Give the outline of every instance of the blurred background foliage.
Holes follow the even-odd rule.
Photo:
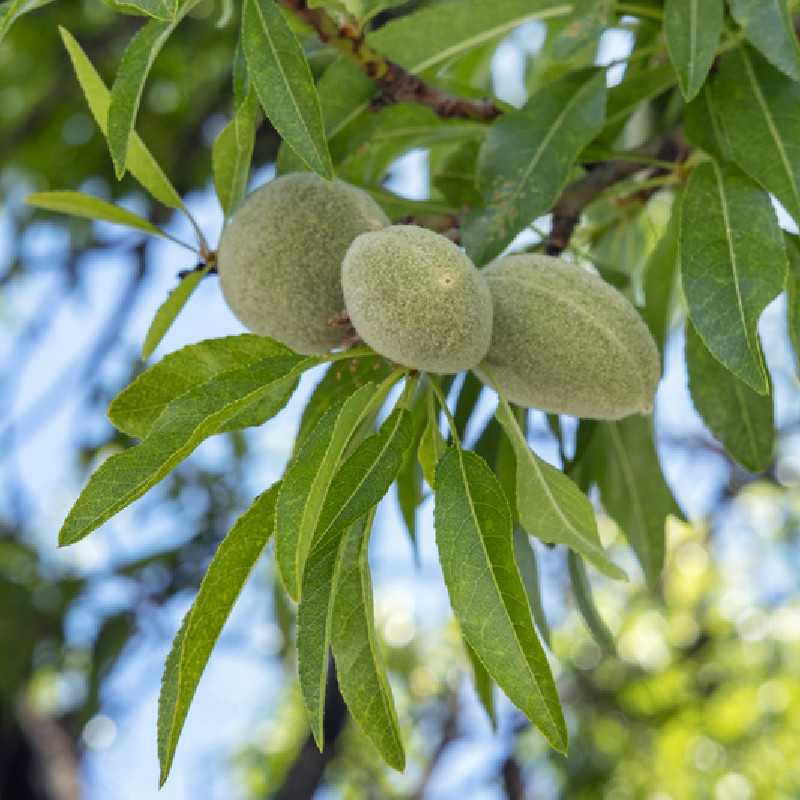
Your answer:
[[[59,23],[73,32],[108,81],[139,21],[95,0],[54,3],[19,21],[0,48],[0,468],[0,798],[155,797],[154,726],[135,721],[138,707],[154,705],[163,654],[217,544],[235,516],[288,456],[298,409],[278,417],[270,431],[231,435],[189,460],[121,522],[105,544],[84,544],[75,555],[55,551],[55,528],[83,478],[98,459],[130,443],[105,420],[106,403],[141,367],[137,352],[150,316],[187,257],[106,226],[35,212],[21,203],[27,192],[52,188],[87,188],[177,229],[182,223],[149,203],[129,177],[117,184],[104,142],[86,108],[57,33]],[[557,677],[573,735],[569,759],[554,755],[509,704],[496,697],[496,733],[476,699],[458,634],[444,611],[426,506],[419,519],[420,565],[417,569],[395,509],[382,511],[376,560],[376,609],[409,748],[409,768],[403,776],[389,772],[355,729],[347,726],[321,766],[319,797],[368,798],[530,797],[748,800],[800,795],[800,548],[800,417],[796,379],[778,309],[762,327],[775,380],[780,435],[776,461],[766,474],[752,477],[726,459],[691,411],[680,361],[681,331],[672,334],[657,420],[664,468],[693,524],[671,524],[667,566],[660,597],[646,592],[639,573],[624,587],[592,576],[601,612],[616,637],[617,653],[602,652],[574,609],[562,556],[538,546]],[[195,708],[187,723],[187,738],[165,797],[266,798],[282,791],[308,736],[288,642],[293,610],[264,562],[227,643],[225,661],[202,685],[217,684],[216,705]],[[214,240],[221,221],[210,194],[210,145],[230,113],[231,62],[238,24],[217,3],[203,2],[169,41],[148,83],[138,130]],[[478,95],[490,89],[509,102],[519,102],[545,77],[583,63],[624,58],[633,47],[664,57],[647,17],[617,15],[613,29],[594,24],[592,3],[578,32],[535,24],[479,48],[448,67],[443,80]],[[475,142],[444,146],[418,137],[381,139],[409,111],[395,107],[359,122],[344,140],[352,150],[342,172],[436,201],[469,199],[470,180],[459,171]],[[624,284],[636,279],[666,225],[671,196],[605,198],[591,208],[574,241]],[[238,329],[221,305],[210,278],[165,348]],[[675,117],[675,91],[644,102],[623,135],[632,145],[653,125]],[[257,182],[270,176],[280,142],[264,124],[257,135],[254,165]],[[244,709],[236,737],[222,745],[201,735]],[[555,457],[557,451],[543,415],[531,416],[531,441]],[[320,71],[331,61],[324,48],[309,44],[312,67]],[[619,534],[604,517],[603,540],[612,546]]]

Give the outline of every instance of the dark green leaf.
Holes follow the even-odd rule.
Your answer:
[[[641,564],[648,582],[652,587],[656,586],[664,563],[666,518],[670,515],[681,517],[681,513],[663,476],[653,440],[652,421],[650,417],[634,415],[618,422],[597,423],[588,445],[592,461],[593,475],[599,487],[604,507],[621,528]]]
[[[712,162],[700,166],[693,173],[685,190],[681,213],[681,265],[683,286],[691,320],[708,349],[727,368],[759,393],[766,394],[769,388],[757,328],[759,318],[765,307],[784,289],[787,264],[782,235],[769,196],[735,167]]]
[[[573,551],[568,550],[568,567],[572,589],[581,615],[594,639],[603,651],[611,655],[616,655],[616,648],[613,634],[610,630],[597,609],[583,559]]]
[[[550,647],[551,635],[542,600],[538,563],[535,551],[528,535],[525,531],[519,528],[515,528],[514,535],[514,544],[515,556],[539,634],[544,642]]]
[[[178,0],[103,0],[111,7],[123,13],[136,14],[148,16],[158,20],[170,21],[175,19],[178,7]]]
[[[160,51],[188,9],[184,9],[179,18],[169,22],[152,20],[146,24],[134,35],[124,53],[112,86],[110,104],[108,112],[108,143],[118,180],[122,178],[126,170],[129,141],[133,131],[145,83],[154,62]]]
[[[473,649],[465,639],[462,639],[467,655],[472,667],[476,693],[480,702],[490,720],[493,730],[497,730],[497,718],[494,700],[494,684],[489,674]]]
[[[146,335],[142,348],[142,358],[145,360],[149,358],[158,346],[194,291],[202,280],[208,273],[210,267],[206,266],[201,269],[193,271],[188,275],[181,279],[177,287],[171,291],[166,299],[157,310]]]
[[[371,579],[368,560],[368,546],[373,514],[368,514],[365,519],[351,526],[343,539],[340,554],[341,566],[337,572],[332,609],[330,641],[336,665],[339,686],[348,708],[357,724],[376,747],[386,762],[396,770],[402,771],[405,766],[405,755],[393,698],[375,629]]]
[[[796,81],[800,81],[800,51],[788,0],[729,0],[732,15],[750,41],[776,66]]]
[[[340,554],[346,530],[379,503],[398,473],[412,438],[412,428],[409,411],[395,410],[377,433],[364,440],[338,470],[326,497],[303,574],[301,599],[298,611],[297,636],[298,664],[301,690],[315,739],[319,747],[323,746],[323,716],[333,595],[337,575],[342,565]]]
[[[1,43],[13,24],[22,16],[52,2],[52,0],[8,0],[0,5],[0,43]]]
[[[675,71],[669,63],[640,72],[635,71],[621,83],[609,90],[607,106],[606,128],[611,128],[627,120],[640,103],[654,98],[669,90],[676,84],[677,78]]]
[[[159,703],[158,724],[158,749],[161,768],[160,785],[164,784],[170,771],[178,741],[195,692],[215,644],[246,581],[273,532],[274,511],[278,488],[278,483],[257,498],[251,507],[236,522],[220,545],[206,573],[197,596],[185,618],[166,662]]]
[[[691,323],[687,322],[686,333],[686,359],[690,392],[695,406],[711,432],[733,458],[750,471],[757,472],[765,470],[772,461],[775,444],[772,395],[760,395],[734,376],[713,357],[695,331]]]
[[[77,542],[141,496],[162,479],[205,439],[219,432],[234,415],[275,389],[276,385],[295,376],[317,362],[295,355],[264,359],[244,368],[225,373],[180,396],[169,405],[153,424],[146,438],[136,446],[110,457],[96,470],[68,515],[59,535],[60,544],[65,545]]]
[[[451,448],[438,464],[435,521],[437,546],[451,603],[464,637],[491,676],[507,695],[541,731],[556,750],[566,752],[567,731],[548,661],[534,630],[529,603],[515,560],[511,514],[502,488],[484,461],[474,453]]]
[[[278,132],[294,151],[311,169],[327,179],[332,179],[334,174],[325,134],[320,103],[311,72],[301,47],[274,0],[245,0],[243,9],[242,40],[250,78],[263,110]]]
[[[148,435],[153,425],[168,405],[179,397],[228,372],[255,364],[265,359],[293,355],[289,349],[273,340],[251,334],[206,340],[185,347],[168,355],[141,375],[121,392],[112,402],[109,409],[109,417],[116,428],[127,435],[142,439]]]
[[[690,103],[686,106],[684,114],[684,132],[690,143],[700,148],[719,161],[731,160],[731,150],[727,134],[724,130],[720,112],[719,103],[715,98],[712,81],[706,84],[700,94]]]
[[[743,170],[778,198],[797,222],[800,222],[800,147],[798,140],[796,112],[800,101],[800,85],[788,79],[750,48],[739,48],[722,59],[717,77],[713,83],[713,93],[730,149],[730,156]]]
[[[671,60],[677,73],[682,94],[687,102],[693,99],[703,86],[715,56],[723,25],[724,5],[723,0],[666,0],[664,10],[664,27],[667,45]]]
[[[246,193],[255,140],[257,110],[255,94],[251,92],[236,109],[232,118],[219,134],[214,142],[212,149],[212,165],[215,189],[225,217],[230,217],[244,197]]]
[[[505,249],[518,233],[551,208],[569,179],[572,168],[580,152],[602,129],[605,113],[606,91],[605,73],[588,70],[571,74],[537,92],[521,110],[502,115],[491,127],[481,150],[478,167],[478,181],[486,207],[467,216],[463,232],[465,246],[476,264],[485,264]]]
[[[787,235],[786,240],[789,259],[789,271],[787,281],[787,323],[789,338],[793,347],[798,373],[800,373],[800,242],[797,237]]]
[[[304,566],[326,496],[349,441],[364,421],[375,400],[385,398],[385,391],[378,396],[378,384],[369,383],[355,391],[351,396],[328,411],[313,430],[287,468],[278,499],[276,513],[276,559],[285,588],[292,599],[299,600]]]
[[[595,516],[590,501],[567,476],[538,457],[530,448],[507,402],[500,397],[496,417],[509,439],[516,455],[516,492],[520,523],[527,532],[548,543],[563,544],[586,556],[598,570],[612,578],[625,579],[625,572],[610,560],[604,551],[598,535]]]

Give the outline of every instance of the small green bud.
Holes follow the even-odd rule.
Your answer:
[[[476,366],[486,354],[491,339],[492,313],[491,297],[484,278],[464,253],[446,237],[416,226],[402,225],[359,236],[348,251],[343,264],[342,278],[346,307],[355,331],[374,350],[389,359],[405,366],[435,373],[455,373]]]
[[[483,271],[494,301],[494,330],[489,354],[476,372],[486,384],[494,385],[508,401],[552,413],[599,419],[619,419],[634,413],[651,413],[660,374],[660,357],[651,334],[630,301],[602,279],[575,264],[542,255],[527,254],[504,257],[492,263]]]
[[[230,309],[250,331],[276,339],[302,355],[322,353],[341,344],[348,332],[331,322],[345,310],[341,284],[341,263],[347,249],[358,235],[388,226],[391,222],[366,192],[341,181],[326,181],[312,173],[295,173],[271,181],[248,196],[223,231],[217,258],[217,263],[223,294]]]

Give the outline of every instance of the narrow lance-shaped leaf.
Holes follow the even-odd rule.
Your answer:
[[[759,472],[766,469],[772,461],[775,444],[775,433],[773,415],[773,400],[771,394],[761,395],[739,380],[711,355],[691,324],[687,321],[686,334],[686,359],[690,391],[694,405],[712,433],[734,459],[751,472]]]
[[[130,139],[134,129],[136,117],[147,77],[158,54],[192,3],[187,3],[179,18],[169,22],[158,20],[152,20],[143,26],[132,38],[122,57],[112,88],[108,117],[108,143],[117,178],[121,179],[125,173]]]
[[[251,91],[236,109],[232,118],[215,139],[212,149],[212,165],[215,189],[225,217],[230,217],[246,193],[255,141],[257,111],[255,94]]]
[[[201,584],[199,592],[184,620],[166,662],[159,701],[158,718],[158,750],[161,769],[160,784],[164,784],[169,774],[180,735],[198,684],[218,638],[246,581],[272,534],[275,502],[279,485],[275,484],[256,499],[252,506],[238,519],[218,548]]]
[[[583,555],[600,571],[612,578],[625,579],[625,572],[608,558],[599,539],[594,512],[588,499],[566,475],[540,459],[530,448],[507,402],[500,397],[496,417],[512,444],[516,457],[517,500],[520,523],[527,532],[548,543],[567,545]]]
[[[666,0],[664,11],[664,25],[667,46],[671,60],[677,73],[682,94],[687,102],[693,99],[703,86],[713,61],[723,27],[724,7],[723,0]]]
[[[691,144],[701,149],[719,161],[727,161],[732,159],[729,139],[723,124],[719,103],[714,94],[715,81],[708,81],[698,96],[686,106],[684,113],[684,133]]]
[[[777,67],[795,81],[800,81],[800,51],[790,8],[789,0],[729,0],[732,15],[743,30],[749,41],[753,44]]]
[[[292,351],[271,339],[250,334],[205,340],[169,354],[140,375],[113,399],[109,409],[109,417],[116,428],[127,435],[141,439],[147,436],[155,422],[170,403],[179,397],[227,372],[253,365],[265,359],[293,355]]]
[[[568,568],[572,589],[581,615],[592,636],[599,646],[607,653],[613,655],[617,652],[613,634],[601,616],[595,602],[583,559],[573,551],[568,550]]]
[[[341,565],[338,571],[334,593],[331,628],[331,645],[336,666],[339,686],[346,704],[358,726],[376,747],[386,762],[395,769],[402,771],[405,766],[405,755],[394,703],[374,623],[374,612],[371,580],[368,559],[368,546],[374,512],[352,526],[343,537],[340,557]]]
[[[274,0],[245,0],[243,9],[242,42],[251,82],[265,113],[281,136],[310,168],[325,178],[332,179],[334,174],[324,130],[320,102],[311,72],[301,47]]]
[[[591,432],[586,457],[592,476],[599,487],[604,508],[618,524],[636,554],[651,588],[656,586],[664,563],[666,519],[669,515],[682,516],[663,475],[654,443],[651,418],[640,415],[633,415],[618,422],[596,423]]]
[[[643,102],[655,98],[672,88],[677,80],[676,73],[670,63],[638,72],[634,72],[621,83],[609,90],[607,100],[607,110],[605,128],[615,131],[636,109]]]
[[[68,515],[59,535],[60,544],[65,545],[77,542],[141,496],[162,479],[205,439],[218,432],[227,421],[243,408],[273,390],[275,385],[313,365],[316,360],[293,355],[266,359],[250,366],[223,374],[181,396],[169,405],[152,427],[147,437],[139,444],[109,458],[96,470]]]
[[[95,197],[74,191],[51,191],[34,193],[26,197],[26,203],[33,206],[70,215],[122,225],[139,230],[152,235],[164,237],[164,232],[142,217],[126,209]]]
[[[60,26],[59,30],[92,115],[104,136],[108,136],[108,118],[110,102],[110,93],[101,78],[76,40],[66,29]],[[185,206],[177,192],[139,136],[134,132],[130,139],[127,160],[127,168],[140,184],[156,199],[168,207],[185,210]]]
[[[569,75],[537,92],[521,110],[502,115],[492,126],[481,149],[478,166],[478,182],[486,206],[466,217],[464,240],[468,252],[477,264],[484,264],[502,252],[515,236],[554,204],[569,178],[571,170],[580,152],[602,129],[605,117],[606,85],[604,72],[584,70]]]
[[[681,266],[683,287],[691,320],[705,345],[724,366],[759,393],[768,393],[768,382],[757,329],[759,317],[768,304],[783,290],[787,266],[782,234],[769,196],[735,167],[711,162],[695,168],[684,193],[681,212]]]
[[[464,637],[491,676],[506,694],[542,732],[556,751],[565,752],[567,747],[567,731],[549,664],[534,629],[528,599],[515,561],[511,514],[503,491],[491,470],[478,455],[453,447],[439,462],[436,479],[435,528],[440,560],[451,603]]]
[[[192,294],[200,283],[208,274],[210,266],[206,265],[199,269],[193,270],[187,275],[180,279],[178,286],[172,290],[164,301],[159,307],[146,334],[142,348],[142,358],[145,360],[149,358],[158,346],[189,299]]]
[[[301,600],[298,610],[297,636],[298,666],[301,690],[315,739],[319,747],[324,746],[323,717],[331,623],[333,593],[337,572],[341,566],[340,551],[346,529],[365,515],[380,502],[398,473],[412,438],[410,412],[398,409],[391,414],[377,433],[364,440],[338,470],[326,497],[303,576]]]
[[[537,557],[529,536],[525,531],[518,527],[514,531],[514,546],[516,559],[540,638],[550,647],[551,637],[550,628],[544,610]]]
[[[177,13],[178,5],[178,0],[104,0],[107,4],[124,13],[139,14],[145,15],[160,20],[169,21],[174,19]]]
[[[714,99],[729,148],[729,156],[749,175],[777,197],[796,221],[800,224],[800,146],[797,111],[800,101],[800,85],[788,79],[751,48],[741,47],[723,56],[712,86]]]
[[[303,570],[312,540],[326,496],[349,441],[363,421],[368,410],[372,406],[379,389],[378,385],[370,383],[356,390],[351,396],[325,414],[287,467],[276,509],[276,558],[282,581],[292,599],[299,600]]]
[[[418,446],[417,457],[426,481],[431,488],[435,490],[435,477],[436,465],[446,450],[447,446],[439,428],[439,415],[432,390],[428,389],[426,393],[426,400],[427,420]]]

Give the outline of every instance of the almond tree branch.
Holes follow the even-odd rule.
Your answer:
[[[411,102],[427,106],[444,118],[462,118],[486,121],[492,120],[502,113],[500,108],[491,100],[462,98],[431,86],[419,77],[381,55],[368,44],[362,31],[349,24],[339,25],[325,10],[308,7],[306,0],[277,0],[281,5],[313,29],[321,41],[331,46],[360,65],[369,77],[373,78],[381,91],[377,103]]]

